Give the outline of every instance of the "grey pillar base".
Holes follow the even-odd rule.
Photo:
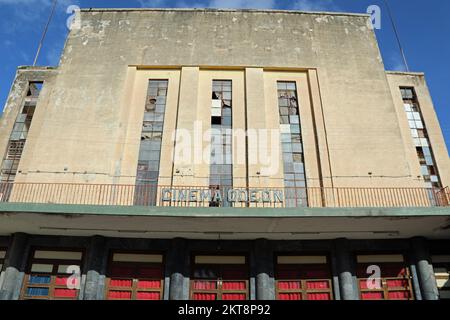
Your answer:
[[[86,280],[84,284],[84,288],[83,293],[81,298],[84,300],[100,300],[104,299],[105,279],[106,266],[106,262],[107,254],[105,254],[106,249],[106,239],[100,236],[93,236],[87,251],[86,264]]]
[[[12,242],[8,249],[5,264],[5,271],[3,277],[2,287],[0,289],[0,300],[19,300],[28,254],[28,235],[21,233],[17,233],[12,236]]]
[[[438,290],[434,274],[434,271],[431,262],[431,258],[427,246],[426,239],[418,237],[411,239],[412,249],[412,260],[416,267],[417,276],[419,281],[420,288],[420,292],[422,299],[427,300],[439,300],[439,295]]]
[[[255,266],[254,266],[256,278],[256,300],[275,300],[275,291],[274,268],[273,251],[268,240],[264,239],[258,239],[255,241],[254,260]]]
[[[188,243],[186,239],[176,238],[172,240],[171,248],[167,255],[167,259],[166,263],[167,267],[167,272],[170,278],[169,295],[169,300],[189,300],[189,265],[190,259],[188,249]]]
[[[338,277],[340,297],[341,300],[359,300],[359,292],[357,284],[356,273],[351,253],[349,247],[349,243],[347,239],[337,239],[334,252],[336,264],[336,270]]]

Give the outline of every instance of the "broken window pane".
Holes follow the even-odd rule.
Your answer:
[[[296,199],[297,188],[304,188],[306,185],[304,174],[303,151],[301,141],[301,131],[299,114],[296,83],[279,81],[277,84],[278,88],[278,97],[280,120],[280,126],[284,166],[284,182],[286,188],[292,188],[293,194],[291,198]],[[306,192],[302,201],[293,201],[292,203],[286,200],[286,206],[290,206],[307,205]],[[286,194],[287,200],[290,196]]]
[[[293,153],[293,160],[294,162],[303,163],[303,154],[299,152],[300,153]]]
[[[280,115],[283,116],[288,116],[289,114],[289,108],[287,107],[280,107]]]
[[[279,101],[279,107],[287,107],[291,104],[289,104],[289,100],[284,98],[280,98]]]
[[[423,178],[426,183],[426,187],[430,187],[429,182],[433,179],[434,186],[441,187],[439,176],[436,173],[435,165],[433,159],[432,150],[426,129],[423,120],[416,94],[413,88],[400,88],[401,93],[405,107],[406,117],[409,123],[411,130],[411,136],[416,147],[418,159],[421,166],[421,173]]]
[[[219,190],[227,186],[232,186],[233,173],[232,172],[232,138],[231,134],[232,122],[232,82],[229,80],[213,80],[212,87],[211,123],[214,130],[211,137],[211,159],[209,183],[211,188],[218,188]],[[210,204],[210,206],[230,206],[231,204],[224,200],[219,203],[215,202]]]
[[[157,193],[155,188],[158,182],[162,138],[168,84],[168,80],[149,80],[147,99],[144,111],[144,117],[141,135],[141,140],[138,165],[136,176],[136,184],[141,185],[153,185],[151,192],[142,195],[142,191],[147,189],[136,188],[135,199],[135,204],[138,205],[152,206],[156,205],[156,199]]]
[[[43,82],[30,82],[28,91],[27,96],[36,97],[38,97],[41,91],[43,86]]]
[[[28,136],[28,132],[33,118],[36,106],[35,98],[38,98],[43,86],[43,82],[32,82],[34,81],[28,83],[27,97],[22,107],[22,111],[17,116],[10,135],[9,140],[5,154],[0,167],[2,168],[1,175],[1,182],[12,182],[15,180],[16,174],[22,154],[25,143]]]
[[[284,115],[280,116],[280,124],[287,124],[291,123],[289,121],[289,116],[287,115]]]

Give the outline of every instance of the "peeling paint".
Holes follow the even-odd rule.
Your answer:
[[[317,17],[316,16],[315,21],[319,23],[325,22],[326,23],[330,22],[328,20],[329,16],[324,15],[324,16]]]

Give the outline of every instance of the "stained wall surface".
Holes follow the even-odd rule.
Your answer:
[[[307,182],[310,186],[385,187],[422,187],[399,113],[398,96],[393,96],[398,77],[386,74],[374,33],[368,26],[368,16],[351,14],[237,10],[86,9],[80,12],[81,28],[70,31],[57,71],[51,81],[46,82],[38,104],[35,121],[39,124],[32,127],[16,182],[135,183],[139,141],[145,102],[145,91],[149,78],[169,79],[169,87],[160,177],[165,183],[202,185],[208,174],[208,164],[176,166],[171,157],[177,147],[170,139],[174,128],[192,130],[194,121],[208,122],[210,81],[214,79],[233,79],[236,108],[233,112],[233,126],[237,128],[273,128],[279,125],[274,84],[278,81],[295,81],[298,88],[304,140]],[[279,172],[270,176],[257,177],[261,164],[235,166],[235,183],[245,185],[246,175],[253,186],[277,186],[282,178],[282,164]],[[427,90],[419,92],[430,115],[439,166],[444,182],[448,183],[448,157]],[[6,109],[15,107],[15,91],[13,87]],[[7,132],[8,114],[7,110],[2,120],[2,131]]]

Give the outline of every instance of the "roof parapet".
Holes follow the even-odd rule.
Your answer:
[[[386,70],[387,75],[388,74],[395,75],[402,75],[419,76],[425,76],[425,73],[423,72],[414,72],[408,71],[410,72],[404,71],[392,71]]]
[[[323,11],[312,11],[290,10],[266,9],[233,9],[197,8],[83,8],[79,11],[84,12],[120,12],[143,11],[168,12],[168,11],[181,12],[233,12],[238,13],[242,12],[255,13],[274,13],[297,14],[325,15],[343,16],[370,17],[370,14],[364,13],[335,12]]]

